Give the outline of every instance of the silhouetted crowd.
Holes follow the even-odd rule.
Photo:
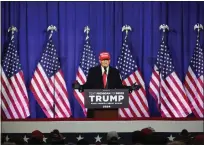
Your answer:
[[[132,140],[132,144],[130,145],[204,145],[204,134],[199,134],[195,136],[193,136],[185,129],[182,130],[174,139],[175,140],[170,140],[167,138],[161,135],[156,134],[155,130],[152,128],[146,128],[132,132],[132,137],[131,135]],[[1,143],[4,145],[41,145],[45,144],[52,145],[92,145],[87,140],[83,139],[81,139],[75,143],[69,143],[65,142],[63,135],[58,131],[60,130],[55,129],[50,133],[48,138],[45,143],[43,140],[44,136],[43,133],[38,130],[36,130],[31,133],[31,137],[29,138],[27,142],[25,142],[23,138],[18,136],[14,136],[12,137],[8,140],[7,141],[4,135],[2,138]],[[113,131],[107,133],[107,144],[110,145],[119,145],[119,136],[117,132]],[[100,145],[100,143],[96,143],[96,145]]]

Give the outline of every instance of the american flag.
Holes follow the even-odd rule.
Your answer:
[[[60,63],[59,59],[57,55],[57,52],[53,43],[52,39],[49,39],[46,47],[39,62],[32,78],[30,88],[40,106],[48,118],[67,118],[71,116],[72,115],[71,110],[71,109],[68,97],[68,93],[65,82],[62,70],[61,71]]]
[[[8,47],[5,52],[2,60],[1,67],[1,97],[2,101],[1,105],[3,112],[7,119],[13,119],[26,118],[30,116],[29,105],[29,101],[27,91],[24,80],[24,76],[20,62],[20,58],[17,51],[15,44],[15,38],[13,38],[9,43]]]
[[[187,95],[191,103],[190,106],[192,110],[196,117],[201,118],[203,118],[204,116],[204,51],[201,47],[199,41],[199,34],[197,38],[196,49],[195,47],[194,53],[191,59],[190,65],[189,65],[187,74],[186,75],[184,84]]]
[[[133,85],[136,81],[136,83],[141,85],[142,87],[138,90],[133,91],[130,95],[129,93],[129,107],[127,108],[120,108],[119,111],[119,115],[124,118],[141,117],[149,117],[149,109],[147,99],[146,97],[145,84],[143,80],[142,75],[136,64],[135,60],[134,60],[131,52],[130,51],[129,46],[127,42],[127,37],[125,37],[122,48],[121,53],[121,54],[118,58],[118,63],[116,68],[119,70],[122,78],[123,84],[129,86]]]
[[[184,117],[188,116],[192,112],[190,108],[187,96],[186,96],[184,88],[175,71],[175,70],[172,59],[170,55],[170,52],[165,43],[164,36],[162,39],[161,46],[158,52],[156,61],[152,74],[150,82],[149,91],[156,101],[160,112],[162,117],[170,117],[175,118]]]
[[[95,54],[94,54],[93,50],[90,45],[89,38],[87,35],[86,39],[82,53],[82,55],[79,65],[78,70],[76,76],[76,80],[80,83],[78,84],[82,85],[86,82],[88,74],[90,68],[95,66],[98,65]],[[74,95],[77,100],[79,103],[83,111],[85,116],[87,115],[87,110],[84,105],[84,93],[79,92],[78,90],[74,90]]]

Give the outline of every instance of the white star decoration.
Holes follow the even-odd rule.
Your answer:
[[[84,139],[84,136],[83,138],[80,134],[78,137],[76,137],[78,141]]]
[[[30,138],[26,137],[26,136],[25,134],[24,138],[23,138],[25,142],[28,142],[28,139]],[[43,141],[46,142],[47,138],[45,137],[43,137]]]
[[[8,134],[6,137],[6,141],[10,140],[9,139]]]
[[[44,142],[46,143],[47,138],[44,136],[43,139]]]
[[[102,136],[101,138],[98,134],[96,138],[95,136],[96,142],[101,142]]]
[[[172,135],[172,134],[167,138],[171,141],[174,141],[175,136],[174,138]]]
[[[27,143],[29,138],[26,137],[26,134],[23,139],[24,139],[25,143],[26,141]]]

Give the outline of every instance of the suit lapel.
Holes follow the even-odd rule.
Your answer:
[[[107,78],[107,82],[108,86],[110,86],[111,80],[110,81],[112,70],[110,66],[109,65],[109,70]]]
[[[98,68],[101,78],[102,76],[102,69],[100,65],[99,68],[99,70]]]
[[[98,74],[99,72],[99,75],[101,83],[100,82],[102,89],[103,87],[103,78],[101,66],[100,65],[98,70],[99,70]]]

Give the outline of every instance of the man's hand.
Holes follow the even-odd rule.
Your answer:
[[[132,90],[139,90],[141,87],[141,85],[135,83],[131,86],[132,88]]]
[[[82,91],[82,87],[77,80],[76,82],[72,84],[72,88],[74,89],[78,89],[81,93]]]
[[[133,90],[139,90],[141,87],[141,85],[135,83],[131,86],[130,86],[129,91],[131,94]]]

